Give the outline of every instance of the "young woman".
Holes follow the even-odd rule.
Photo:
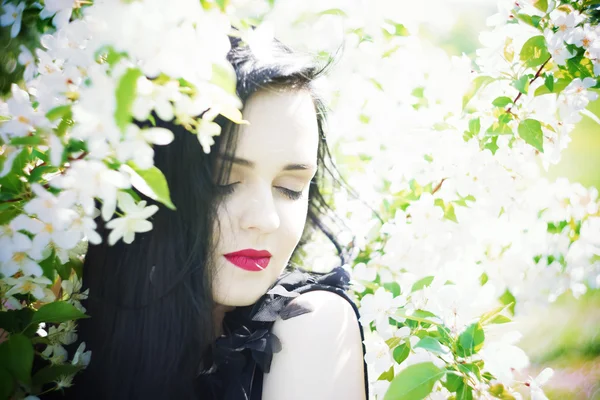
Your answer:
[[[319,190],[323,178],[334,172],[324,136],[324,108],[311,83],[323,71],[275,41],[267,58],[260,58],[234,38],[229,58],[237,74],[237,91],[244,104],[243,114],[249,125],[236,125],[218,118],[222,131],[208,155],[203,153],[196,137],[177,125],[157,119],[156,124],[174,130],[176,140],[168,146],[155,148],[155,164],[166,176],[176,211],[161,207],[152,220],[154,230],[137,236],[131,245],[122,244],[90,246],[85,259],[83,289],[90,288],[88,301],[82,302],[91,318],[79,322],[79,341],[85,341],[92,355],[90,364],[64,395],[80,399],[333,399],[360,400],[368,398],[366,366],[364,362],[363,330],[358,322],[358,310],[346,294],[349,276],[341,266],[324,275],[291,268],[290,260],[316,228],[326,233],[340,251],[341,247],[323,219],[328,207]]]

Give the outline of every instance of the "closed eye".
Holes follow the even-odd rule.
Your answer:
[[[283,187],[279,186],[275,186],[283,195],[292,200],[299,200],[302,196],[302,191],[296,191]],[[218,185],[216,186],[218,194],[225,196],[233,193],[235,189],[235,185],[241,182],[236,182],[226,185]]]

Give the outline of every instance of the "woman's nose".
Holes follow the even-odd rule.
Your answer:
[[[256,229],[263,233],[270,233],[275,231],[279,228],[280,222],[280,218],[274,201],[272,188],[254,191],[249,195],[244,206],[240,221],[242,229]]]

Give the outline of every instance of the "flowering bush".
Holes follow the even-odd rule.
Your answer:
[[[153,145],[167,145],[174,139],[171,131],[154,127],[141,129],[131,121],[150,119],[152,111],[197,135],[201,148],[208,153],[219,128],[213,121],[218,114],[243,124],[232,67],[224,60],[229,47],[228,35],[239,35],[259,52],[261,40],[273,34],[292,45],[327,57],[345,44],[335,72],[322,85],[332,110],[330,138],[337,161],[352,186],[361,188],[361,199],[376,209],[376,214],[342,192],[333,194],[334,206],[357,235],[353,238],[357,251],[349,268],[365,334],[371,391],[373,399],[470,398],[519,398],[518,386],[525,386],[538,398],[544,398],[541,386],[551,377],[548,369],[535,378],[519,375],[529,359],[516,345],[520,333],[497,330],[531,304],[549,302],[568,289],[578,296],[590,286],[600,286],[600,220],[598,192],[563,180],[548,182],[539,169],[558,162],[575,123],[585,114],[588,103],[596,98],[600,71],[600,35],[593,1],[501,1],[498,13],[488,20],[491,30],[483,33],[475,62],[464,56],[451,58],[416,35],[418,25],[404,5],[383,0],[361,5],[330,0],[293,2],[179,0],[175,5],[156,0],[129,2],[110,0],[93,4],[47,0],[44,4],[5,0],[0,23],[17,40],[26,20],[42,34],[35,48],[21,47],[18,61],[24,82],[13,83],[6,103],[0,103],[0,274],[0,330],[0,398],[33,396],[71,385],[72,377],[94,359],[83,343],[70,358],[62,345],[76,341],[76,320],[87,317],[81,303],[81,268],[86,242],[99,243],[94,217],[101,216],[110,230],[109,244],[135,241],[135,234],[152,230],[151,217],[158,209],[140,200],[133,188],[173,209],[164,175],[153,164]],[[42,359],[45,366],[33,371],[35,357]],[[249,21],[261,23],[257,30],[248,30]]]

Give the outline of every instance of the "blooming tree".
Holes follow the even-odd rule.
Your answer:
[[[348,268],[353,278],[352,292],[360,305],[372,399],[520,398],[519,387],[527,388],[535,398],[546,398],[541,388],[553,373],[547,369],[535,378],[520,374],[530,361],[517,344],[520,333],[500,328],[532,304],[547,303],[569,289],[577,296],[600,283],[600,215],[597,191],[563,180],[551,182],[541,176],[541,169],[559,161],[575,123],[585,114],[588,103],[596,99],[600,69],[600,33],[594,1],[540,0],[500,1],[498,13],[489,18],[476,59],[450,57],[415,34],[418,24],[399,2],[381,0],[365,3],[328,0],[294,2],[179,0],[173,5],[159,0],[85,2],[48,0],[42,4],[5,0],[0,23],[17,40],[25,17],[35,19],[42,35],[36,48],[19,47],[24,81],[12,84],[6,103],[0,103],[0,301],[0,397],[35,395],[69,386],[74,375],[94,359],[83,343],[72,356],[62,346],[76,341],[76,320],[87,317],[80,302],[89,293],[81,291],[81,269],[86,243],[101,243],[94,220],[101,217],[110,231],[109,244],[134,241],[137,234],[152,229],[152,216],[158,208],[141,200],[132,188],[173,209],[163,172],[153,166],[153,146],[169,145],[174,133],[158,127],[140,128],[131,121],[152,119],[151,113],[180,125],[199,138],[199,149],[208,153],[220,127],[212,121],[219,114],[243,124],[233,71],[225,58],[230,45],[227,35],[239,35],[257,50],[273,33],[285,42],[327,58],[344,45],[334,73],[320,84],[332,110],[329,138],[337,161],[351,186],[362,188],[360,201],[342,192],[332,194],[332,202],[354,233],[355,253]],[[33,371],[34,357],[42,358],[46,366]]]

